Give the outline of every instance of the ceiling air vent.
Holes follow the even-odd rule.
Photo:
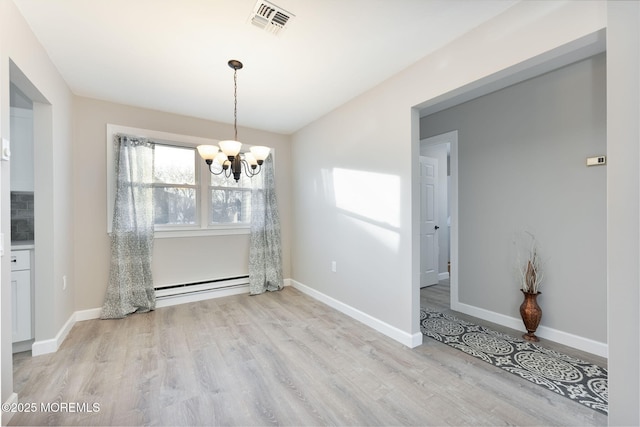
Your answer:
[[[277,34],[286,28],[286,25],[296,16],[265,0],[258,0],[250,17],[250,22],[254,25],[266,31]]]

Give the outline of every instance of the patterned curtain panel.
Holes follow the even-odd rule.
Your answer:
[[[283,289],[282,256],[280,230],[280,223],[277,206],[272,155],[269,155],[262,166],[261,174],[252,178],[251,217],[250,245],[249,254],[249,276],[250,294],[255,295],[270,291],[275,291]]]
[[[155,293],[152,280],[151,267],[154,223],[153,210],[153,192],[154,144],[146,139],[123,135],[115,135],[114,140],[117,183],[111,240],[111,259],[109,280],[101,315],[102,319],[122,318],[133,312],[146,312],[155,309]]]

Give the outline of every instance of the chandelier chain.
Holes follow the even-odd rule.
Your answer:
[[[234,68],[234,140],[238,142],[237,131],[237,68]]]

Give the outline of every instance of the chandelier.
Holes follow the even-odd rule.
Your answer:
[[[212,145],[201,145],[197,146],[198,153],[205,161],[208,166],[211,173],[215,175],[224,174],[228,179],[232,174],[236,182],[240,179],[243,168],[246,175],[250,178],[258,174],[261,170],[262,164],[269,154],[271,148],[263,146],[251,146],[249,152],[241,153],[242,144],[237,139],[237,71],[243,67],[242,62],[235,60],[231,60],[227,63],[234,71],[234,140],[225,140],[218,143],[219,147]],[[215,161],[220,167],[217,173],[212,166]]]

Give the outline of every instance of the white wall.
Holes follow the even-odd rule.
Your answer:
[[[418,258],[419,181],[417,175],[419,141],[416,106],[601,29],[605,26],[604,4],[599,2],[523,2],[441,50],[425,58],[398,75],[330,113],[295,134],[293,144],[294,162],[305,166],[294,169],[293,210],[296,224],[292,250],[293,275],[296,280],[364,312],[411,335],[419,333]],[[334,201],[332,192],[336,169],[345,169],[361,175],[367,188],[359,196],[369,195],[370,216],[378,215],[376,222],[362,213],[358,218],[341,209]],[[367,172],[385,182],[385,188],[375,191],[376,181],[367,184]],[[331,259],[338,259],[338,273],[331,273],[328,266]],[[378,208],[387,215],[380,220]]]
[[[3,257],[0,261],[0,380],[0,399],[3,403],[12,396],[13,390],[12,353],[11,301],[10,268]],[[8,100],[10,96],[9,68],[6,60],[7,56],[6,52],[5,41],[8,35],[3,31],[5,27],[3,18],[8,12],[7,0],[0,0],[0,111],[0,137],[5,138],[10,137],[10,106]],[[6,210],[6,204],[11,202],[2,198],[2,192],[0,191],[0,230],[6,237],[7,223],[10,227],[10,211],[9,218],[3,218],[2,211]],[[5,166],[0,166],[0,190],[6,187],[7,175],[3,173]],[[3,415],[1,424],[5,425],[9,417]]]
[[[416,331],[412,326],[413,318],[418,318],[418,312],[412,313],[411,276],[411,193],[408,188],[411,179],[406,175],[410,170],[409,160],[412,149],[402,141],[411,141],[411,116],[409,108],[389,108],[397,103],[391,98],[386,106],[379,100],[386,96],[374,90],[295,133],[292,148],[294,163],[293,186],[293,213],[295,224],[292,243],[292,273],[296,281],[404,332],[409,340]],[[331,270],[331,261],[336,261],[337,267],[335,274]]]
[[[419,138],[416,112],[410,113],[411,107],[432,105],[476,87],[503,79],[512,70],[525,69],[564,52],[563,46],[607,27],[607,149],[609,160],[607,171],[607,241],[610,425],[638,425],[640,421],[638,402],[640,398],[640,318],[639,262],[640,258],[640,175],[639,86],[640,5],[636,2],[577,2],[522,2],[502,15],[428,57],[376,88],[342,106],[294,135],[293,158],[305,164],[294,171],[293,208],[295,227],[292,249],[293,277],[322,293],[364,311],[370,317],[384,320],[411,334],[418,330],[418,256],[417,232],[419,190],[417,168]],[[378,173],[400,181],[399,196],[400,226],[392,232],[363,220],[350,219],[332,203],[330,175],[335,166]],[[326,261],[345,253],[353,253],[352,261],[356,266],[331,275]],[[397,202],[391,194],[379,193],[380,198]],[[398,238],[398,247],[388,244]]]
[[[73,96],[11,0],[0,0],[0,130],[3,138],[10,138],[9,88],[11,81],[34,102],[34,138],[36,250],[35,270],[36,282],[36,341],[53,340],[74,311],[100,307],[103,300],[109,261],[106,229],[106,192],[105,130],[108,122],[124,125],[199,136],[231,134],[232,126],[121,106],[78,98],[73,110]],[[282,224],[290,224],[289,199],[289,137],[250,129],[239,129],[246,143],[268,145],[276,148],[276,176]],[[208,270],[226,269],[225,273],[246,269],[247,236],[229,237],[217,240],[199,240],[197,245],[188,245],[192,251],[210,255]],[[1,279],[2,402],[12,397],[13,385],[11,343],[10,280],[9,258],[4,256],[0,265]],[[10,169],[8,162],[2,162],[0,179],[1,191],[1,230],[6,236],[10,235],[9,183]],[[158,244],[157,259],[158,272],[168,263],[166,256],[175,262],[172,245],[164,256],[162,248],[168,240]],[[284,245],[283,250],[285,277],[289,276],[289,247]],[[283,240],[288,242],[290,228],[286,225],[282,228]],[[67,277],[67,289],[62,289],[62,277]],[[78,125],[73,130],[72,117]],[[202,272],[191,270],[195,277]],[[76,246],[81,249],[73,257]]]
[[[75,240],[76,250],[74,262],[77,284],[75,298],[76,311],[102,307],[107,283],[110,260],[110,241],[107,233],[106,160],[106,125],[112,124],[175,134],[220,139],[233,133],[232,125],[214,122],[86,98],[76,97],[74,104],[74,174],[76,178],[74,189]],[[209,280],[248,274],[248,234],[236,235],[171,238],[159,238],[154,241],[152,272],[156,286]],[[290,194],[290,137],[241,127],[238,131],[240,140],[246,144],[273,146],[275,154],[276,184],[282,228],[283,250],[283,271],[285,279],[290,277]]]
[[[607,26],[608,74],[608,221],[610,424],[615,425],[639,425],[638,402],[640,398],[639,349],[639,240],[640,168],[638,118],[639,39],[640,15],[637,2],[524,2],[391,79],[294,134],[293,159],[301,164],[293,172],[292,276],[304,283],[411,334],[418,333],[417,248],[418,199],[417,172],[418,137],[417,114],[412,108],[556,48]],[[52,146],[42,151],[50,156],[51,165],[41,165],[51,180],[50,193],[44,200],[54,214],[40,238],[55,257],[43,271],[52,285],[49,303],[57,307],[51,314],[48,329],[58,330],[73,299],[52,286],[69,264],[74,245],[69,238],[71,221],[68,175],[63,172],[70,151],[69,92],[10,0],[0,1],[0,134],[9,137],[9,57],[15,58],[17,64],[56,108],[51,114]],[[333,199],[331,178],[337,168],[343,181],[347,170],[372,182],[385,182],[385,191],[376,193],[372,185],[366,201],[373,208],[391,200],[394,204],[382,214],[375,212],[357,213],[339,209]],[[6,257],[1,261],[2,401],[6,400],[12,388],[9,297],[9,270]],[[2,231],[7,235],[8,170],[3,164],[0,182],[2,189]],[[338,271],[332,274],[327,263],[338,258]],[[391,144],[396,160],[386,154]]]
[[[72,139],[71,118],[71,93],[47,55],[13,3],[8,0],[0,0],[0,127],[2,138],[10,139],[10,125],[9,90],[11,80],[28,97],[38,101],[34,106],[35,173],[34,180],[35,189],[36,253],[35,267],[36,287],[36,309],[35,328],[36,340],[52,339],[74,311],[72,270],[73,244],[73,215],[71,199],[72,178],[71,173],[71,143]],[[9,398],[13,390],[11,348],[10,276],[9,257],[3,256],[1,263],[2,309],[1,313],[2,333],[2,402]],[[2,206],[0,215],[1,229],[5,236],[10,236],[9,184],[10,178],[10,162],[1,162],[0,202]],[[67,290],[62,290],[62,278],[65,274],[69,278]]]
[[[11,148],[12,162],[10,183],[11,191],[30,192],[34,192],[33,157],[34,159],[33,140],[33,110],[24,108],[11,107]]]
[[[633,1],[608,2],[607,53],[607,140],[608,147],[607,192],[608,335],[609,343],[609,425],[640,425],[640,332],[640,130],[639,126],[640,108],[640,3]]]

